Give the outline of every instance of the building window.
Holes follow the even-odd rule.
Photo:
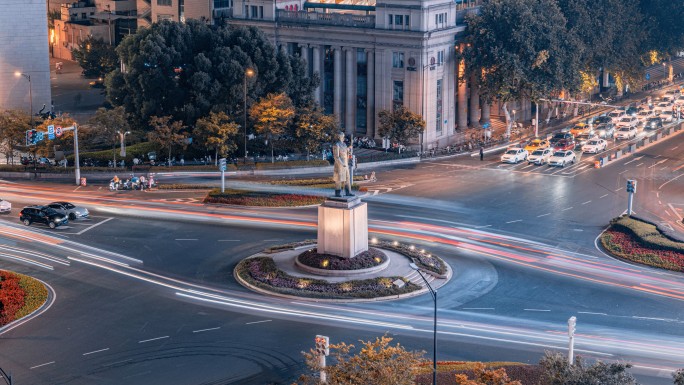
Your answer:
[[[404,23],[403,20],[403,15],[395,15],[395,25],[401,27],[402,27]]]
[[[258,17],[258,7],[256,6],[251,6],[250,13],[251,11],[251,18],[255,19],[256,18]]]
[[[404,68],[404,53],[402,52],[393,52],[393,68]]]
[[[264,17],[264,8],[263,6],[259,6],[259,19],[263,19]]]
[[[357,134],[365,135],[367,128],[367,86],[368,66],[366,53],[364,49],[357,49],[356,54],[357,71],[356,104],[356,130]]]
[[[404,94],[403,81],[394,81],[393,84],[393,109],[395,110],[403,106],[403,98]]]
[[[389,25],[393,25],[393,15],[391,14],[387,15],[390,17],[388,17],[389,23]]]
[[[438,65],[442,65],[444,62],[445,51],[443,50],[437,52],[437,63]]]
[[[160,6],[172,6],[172,0],[157,0],[157,5]]]
[[[232,7],[231,0],[214,0],[214,9],[225,8],[227,8]]]
[[[410,26],[410,17],[409,15],[405,15],[405,24],[407,28],[407,30]]]
[[[329,46],[325,46],[325,54],[324,58],[322,79],[323,93],[323,107],[327,115],[334,113],[334,87],[339,85],[334,85],[334,50]]]
[[[436,131],[437,135],[441,135],[443,130],[443,110],[442,112],[443,100],[442,79],[438,79],[436,87]]]

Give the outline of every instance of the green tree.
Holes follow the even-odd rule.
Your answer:
[[[237,148],[236,137],[239,127],[239,125],[231,121],[230,117],[223,112],[211,112],[208,116],[198,119],[194,130],[193,131],[195,137],[208,149],[213,149],[215,153],[215,162],[219,156],[226,156]]]
[[[319,152],[325,143],[333,143],[336,133],[340,132],[340,127],[338,119],[332,115],[326,115],[318,105],[311,103],[298,109],[293,122],[294,132],[292,136],[296,142],[300,144],[302,150],[306,151],[308,160],[311,152]]]
[[[673,378],[674,382],[674,385],[684,385],[684,369],[680,369],[675,372],[672,373]]]
[[[543,383],[550,385],[581,385],[590,384],[613,385],[637,385],[635,378],[627,371],[631,366],[630,364],[618,363],[613,363],[609,364],[599,361],[592,365],[587,365],[581,357],[577,357],[573,366],[569,364],[566,356],[560,353],[556,353],[546,352],[539,364],[542,369],[545,382]]]
[[[670,61],[675,56],[677,52],[684,50],[684,26],[682,22],[684,19],[684,8],[680,2],[665,0],[641,0],[639,6],[640,15],[643,15],[642,29],[647,33],[647,44],[648,48],[658,53],[658,56]],[[672,66],[669,62],[670,74],[670,82],[672,73]]]
[[[414,385],[417,368],[425,361],[422,357],[425,352],[415,352],[407,351],[400,344],[390,345],[392,338],[384,336],[371,341],[360,341],[362,346],[358,354],[351,354],[355,346],[343,342],[339,344],[331,344],[330,348],[334,363],[326,367],[328,385],[360,385],[377,384]],[[315,372],[321,370],[316,353],[313,349],[309,353],[303,352],[308,367]],[[298,383],[305,385],[320,384],[318,376],[314,374],[301,376]]]
[[[7,163],[14,164],[14,157],[16,152],[25,147],[26,133],[31,127],[30,122],[31,118],[26,112],[19,110],[5,110],[0,113],[0,141],[0,150],[5,156]]]
[[[295,109],[290,98],[283,92],[278,94],[269,94],[264,98],[260,99],[257,103],[253,104],[250,110],[250,118],[254,123],[254,127],[257,133],[266,137],[271,146],[271,161],[274,162],[274,141],[286,132],[288,126],[294,117]]]
[[[119,67],[119,61],[114,47],[110,45],[103,40],[88,36],[78,47],[72,50],[75,59],[83,69],[86,76],[93,76],[104,77],[109,73],[113,71]]]
[[[415,138],[425,130],[425,122],[420,115],[412,112],[403,105],[393,111],[383,110],[378,113],[379,121],[378,132],[380,136],[384,137],[403,145],[407,145],[410,140]]]
[[[153,131],[149,132],[148,135],[149,140],[159,145],[163,149],[168,149],[168,158],[167,162],[171,165],[171,157],[173,146],[185,146],[187,143],[187,137],[181,132],[185,127],[181,121],[172,121],[172,116],[161,116],[163,117],[152,116],[149,123],[152,128],[153,126]]]
[[[116,146],[120,141],[118,132],[123,133],[130,131],[128,116],[123,107],[119,106],[112,109],[100,108],[96,111],[95,115],[89,119],[88,124],[89,130],[85,132],[84,138],[84,142],[90,146],[96,147],[105,146],[111,146],[113,150],[113,161],[116,162]]]

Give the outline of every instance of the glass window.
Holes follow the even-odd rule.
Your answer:
[[[403,105],[403,98],[404,94],[403,81],[394,81],[393,84],[393,105],[394,109],[396,109],[401,106]]]
[[[443,112],[442,108],[443,104],[443,91],[442,87],[443,83],[442,79],[438,79],[436,86],[436,131],[438,135],[442,135],[441,134],[443,130],[442,120]]]
[[[388,21],[389,19],[389,25],[392,25],[393,23],[393,15],[391,14],[387,15],[389,16]]]
[[[410,26],[410,17],[409,15],[405,15],[405,24],[406,26]]]
[[[160,6],[171,6],[172,4],[172,0],[157,0],[157,5]]]
[[[403,26],[403,15],[395,15],[395,25],[399,26]]]
[[[393,52],[393,68],[404,68],[404,53],[402,52]]]

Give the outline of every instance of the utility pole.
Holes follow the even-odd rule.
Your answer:
[[[576,316],[569,317],[568,324],[569,349],[568,356],[568,363],[570,366],[574,365],[574,340],[576,328]]]
[[[111,13],[110,4],[108,4],[106,5],[108,12],[108,17],[109,41],[109,45],[112,46],[112,39],[111,20]]]

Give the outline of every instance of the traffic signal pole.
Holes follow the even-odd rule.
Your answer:
[[[78,138],[78,134],[77,125],[75,122],[73,126],[74,136],[74,152],[75,172],[75,176],[76,186],[80,185],[80,162],[79,157]]]
[[[637,181],[635,180],[627,180],[626,190],[628,193],[628,204],[627,213],[630,217],[631,216],[633,212],[632,207],[633,209],[633,198],[634,194],[636,191]]]
[[[574,363],[574,341],[576,326],[576,317],[574,316],[568,319],[568,325],[569,348],[568,355],[568,364],[572,366]]]

